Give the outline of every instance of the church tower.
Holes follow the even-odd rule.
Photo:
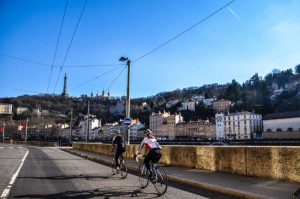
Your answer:
[[[65,73],[64,80],[64,86],[62,96],[67,97],[68,97],[67,88],[67,73]]]

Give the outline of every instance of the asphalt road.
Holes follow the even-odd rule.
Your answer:
[[[67,153],[57,148],[43,147],[45,148],[35,147],[29,147],[13,145],[4,145],[0,144],[0,164],[1,168],[0,173],[0,195],[10,182],[12,177],[20,165],[28,149],[28,155],[15,181],[10,190],[8,198],[81,198],[79,199],[89,198],[154,198],[158,197],[152,183],[145,189],[140,190],[137,176],[129,174],[126,179],[122,179],[118,176],[111,175],[111,168]],[[179,185],[173,185],[169,187],[166,194],[159,198],[220,198],[226,199],[225,197],[199,190],[195,190],[189,187],[183,187]]]

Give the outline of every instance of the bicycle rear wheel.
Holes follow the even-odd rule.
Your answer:
[[[128,173],[126,160],[123,158],[119,159],[121,160],[120,166],[120,170],[122,178],[123,179],[125,179],[126,178]]]
[[[139,167],[139,182],[141,186],[142,189],[146,188],[148,186],[149,182],[148,173],[146,168],[144,164],[142,162]]]
[[[165,171],[162,167],[156,166],[156,179],[157,180],[153,181],[154,186],[156,190],[159,195],[164,195],[162,194],[166,193],[168,185],[168,180],[167,175]]]

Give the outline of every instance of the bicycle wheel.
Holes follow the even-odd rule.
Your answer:
[[[142,162],[139,167],[139,182],[141,186],[142,189],[146,188],[148,186],[149,182],[148,173],[146,168],[144,164]]]
[[[156,174],[155,173],[156,177],[155,175],[156,180],[153,181],[153,183],[157,192],[160,195],[164,195],[162,194],[166,193],[168,185],[168,180],[167,175],[165,171],[162,167],[156,166],[155,170]]]
[[[294,193],[293,198],[294,199],[300,199],[300,188]]]
[[[125,179],[126,178],[128,173],[127,168],[127,164],[125,159],[124,158],[120,158],[120,163],[121,161],[120,166],[120,170],[122,178],[123,179]]]

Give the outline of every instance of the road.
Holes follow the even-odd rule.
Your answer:
[[[152,184],[142,191],[139,187],[138,177],[134,175],[129,174],[126,179],[122,179],[118,176],[111,175],[111,168],[70,154],[57,148],[45,147],[31,147],[12,145],[6,145],[0,144],[0,164],[1,168],[0,173],[0,195],[5,189],[9,188],[9,193],[8,198],[80,198],[136,198],[156,198],[157,194]],[[203,191],[177,185],[169,187],[167,193],[159,198],[221,198],[225,199],[226,197]],[[22,163],[22,160],[28,151],[28,155],[25,160],[17,176],[15,174]],[[16,180],[12,186],[8,186],[13,176],[16,176]]]

